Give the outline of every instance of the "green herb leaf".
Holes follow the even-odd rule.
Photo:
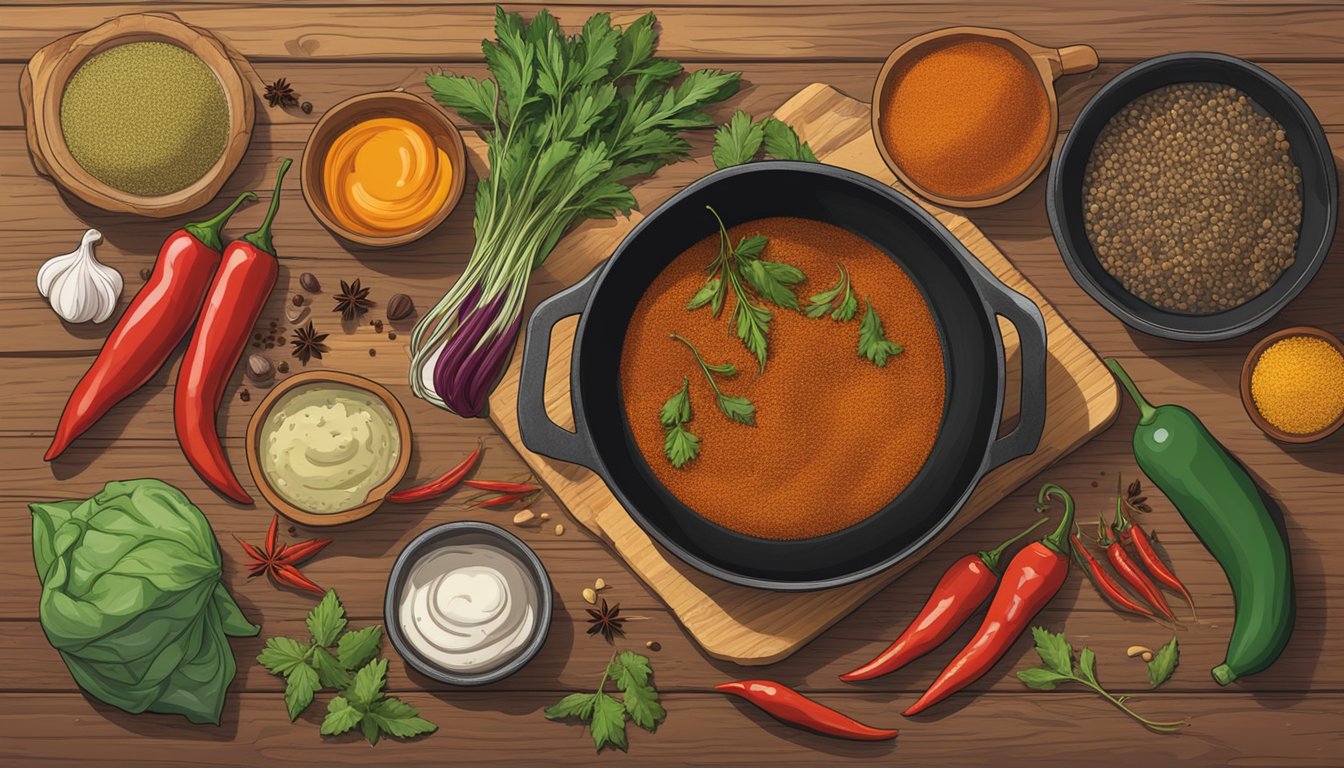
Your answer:
[[[396,738],[405,739],[436,731],[437,726],[420,717],[418,709],[396,697],[387,697],[375,704],[366,716],[374,721],[382,731]]]
[[[257,656],[257,660],[270,674],[289,676],[296,668],[305,664],[307,654],[310,648],[292,639],[285,637],[271,637],[266,642],[262,652]]]
[[[755,405],[745,397],[729,396],[720,393],[717,398],[717,403],[721,411],[732,420],[750,426],[755,426],[754,416],[755,412]]]
[[[681,468],[691,461],[697,458],[700,452],[700,442],[698,437],[685,429],[681,424],[676,424],[666,434],[664,445],[665,455],[675,468]]]
[[[713,148],[711,154],[716,167],[721,169],[746,163],[754,160],[763,142],[764,134],[762,126],[754,121],[745,111],[737,110],[727,123],[717,129]]]
[[[866,311],[860,325],[859,333],[858,352],[859,356],[864,357],[879,367],[885,367],[889,356],[903,353],[903,347],[899,344],[891,342],[886,339],[881,321],[869,301],[865,300]]]
[[[597,751],[601,751],[605,746],[610,745],[626,752],[628,747],[625,727],[626,711],[622,703],[601,691],[594,695],[594,706],[590,726],[590,731]]]
[[[1156,688],[1170,678],[1179,663],[1179,649],[1177,640],[1175,636],[1156,653],[1153,658],[1147,665],[1148,674],[1152,688]]]
[[[382,628],[376,624],[356,631],[348,632],[341,637],[338,643],[338,656],[340,666],[348,671],[352,671],[364,665],[377,655],[382,637]]]
[[[1017,672],[1018,677],[1028,688],[1045,691],[1054,690],[1059,683],[1068,682],[1074,679],[1069,675],[1062,675],[1050,669],[1042,667],[1034,667]]]
[[[745,262],[741,268],[742,275],[762,298],[781,307],[797,310],[799,306],[797,298],[789,286],[806,279],[801,271],[790,265],[758,259]]]
[[[682,387],[670,398],[664,404],[660,412],[660,422],[664,427],[669,428],[689,422],[692,416],[689,392],[689,379],[684,376]]]
[[[1098,684],[1095,668],[1096,659],[1095,654],[1090,648],[1084,647],[1079,654],[1079,660],[1078,664],[1079,672],[1082,678],[1095,684]]]
[[[291,722],[310,705],[319,686],[319,678],[317,672],[305,663],[294,668],[287,678],[284,699]]]
[[[814,162],[820,162],[809,145],[800,141],[798,136],[791,126],[773,117],[768,117],[763,122],[764,142],[767,154],[775,159]]]
[[[334,590],[328,590],[322,600],[312,609],[307,618],[306,623],[315,644],[321,646],[329,646],[335,643],[337,638],[347,625],[344,609]]]
[[[768,244],[768,238],[761,235],[755,235],[742,238],[733,250],[734,255],[740,260],[747,261],[758,258]]]
[[[721,286],[721,280],[717,277],[711,277],[704,285],[692,298],[687,305],[687,309],[692,311],[710,304],[720,292]]]
[[[341,696],[336,696],[328,704],[328,709],[320,728],[320,734],[331,736],[338,735],[348,732],[361,722],[363,715],[361,711],[353,707],[349,701]]]
[[[376,746],[380,739],[381,735],[381,731],[378,726],[377,722],[366,713],[361,720],[359,724],[362,733],[371,746]]]
[[[640,727],[652,732],[666,716],[666,712],[659,702],[659,694],[650,681],[652,671],[649,658],[627,651],[622,653],[609,665],[608,674],[624,694],[623,704],[632,721]]]
[[[1071,675],[1073,667],[1073,650],[1063,633],[1051,633],[1041,627],[1033,627],[1032,632],[1035,643],[1035,649],[1045,665],[1059,674],[1067,676]]]
[[[832,319],[844,322],[852,320],[857,311],[857,302],[854,296],[849,276],[843,265],[837,262],[836,266],[839,273],[838,281],[830,288],[808,298],[809,303],[803,313],[810,318],[821,318],[829,313]]]
[[[492,123],[496,94],[494,81],[480,81],[467,77],[437,73],[426,76],[426,82],[434,98],[440,103],[458,111],[463,118],[473,123],[483,124]]]
[[[858,307],[857,299],[852,291],[852,285],[847,283],[844,292],[844,296],[831,315],[832,319],[843,322],[847,322],[853,319],[857,313]]]
[[[730,362],[726,362],[721,364],[713,364],[705,363],[705,369],[715,374],[724,378],[734,378],[738,373],[736,366]]]
[[[742,341],[747,350],[757,358],[760,372],[764,372],[767,356],[767,337],[771,315],[767,309],[753,305],[740,296],[734,312],[736,334]]]
[[[588,693],[576,693],[565,696],[556,704],[545,709],[543,713],[546,718],[554,720],[570,717],[577,718],[586,722],[591,719],[596,703],[596,694]]]
[[[357,707],[368,709],[381,695],[386,683],[386,675],[388,663],[386,659],[378,659],[367,664],[356,672],[352,681],[343,694]]]
[[[310,658],[310,663],[316,671],[322,688],[343,689],[350,681],[350,676],[347,670],[330,652],[323,648],[316,648]]]

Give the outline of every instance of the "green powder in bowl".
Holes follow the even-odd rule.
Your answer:
[[[79,165],[100,181],[123,192],[150,197],[166,195],[184,189],[203,177],[224,153],[229,133],[229,113],[225,94],[216,76],[201,59],[181,47],[165,42],[131,42],[100,52],[81,64],[67,84],[61,100],[61,128],[67,147]]]

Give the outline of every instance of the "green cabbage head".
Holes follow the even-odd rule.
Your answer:
[[[247,620],[221,582],[221,557],[212,529],[200,510],[178,490],[156,479],[111,482],[91,499],[31,504],[34,560],[41,583],[40,621],[49,643],[59,651],[78,685],[97,699],[135,714],[145,711],[180,714],[197,723],[219,723],[225,692],[237,669],[226,636],[254,636],[260,629]]]

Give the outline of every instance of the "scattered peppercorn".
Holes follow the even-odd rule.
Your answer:
[[[248,402],[250,399],[250,392],[246,389],[242,389],[239,394],[241,402]]]
[[[1139,299],[1166,310],[1203,314],[1232,310],[1264,292],[1293,264],[1302,216],[1301,172],[1292,159],[1283,127],[1235,87],[1212,83],[1180,83],[1149,92],[1124,107],[1102,128],[1085,169],[1083,181],[1084,228],[1102,267]]]
[[[292,304],[295,306],[301,306],[305,303],[302,295],[298,294],[294,294],[291,299]]]
[[[313,293],[320,292],[320,283],[314,274],[310,272],[303,272],[299,278],[299,284],[304,290]]]
[[[384,325],[382,320],[375,320],[372,324],[376,333],[382,333],[384,329]]]
[[[649,641],[645,643],[647,648],[652,651],[657,652],[661,650],[661,644],[657,641]]]
[[[376,356],[376,349],[372,348],[371,347],[368,351],[370,357],[372,357]]]
[[[278,372],[283,373],[288,373],[290,368],[287,361],[281,361],[277,366]]]
[[[398,337],[395,331],[389,331],[387,335],[388,335],[389,340],[394,340]]]
[[[301,110],[306,114],[310,114],[313,109],[313,104],[309,101],[304,101],[301,106]]]
[[[148,268],[144,268],[139,271],[139,275],[142,280],[147,281],[153,272]]]

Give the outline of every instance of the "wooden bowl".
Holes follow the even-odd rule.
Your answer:
[[[301,163],[301,180],[304,197],[313,213],[324,226],[342,238],[370,247],[388,247],[402,245],[419,239],[443,222],[461,198],[465,184],[466,167],[465,150],[461,134],[442,109],[412,94],[398,90],[363,94],[339,103],[326,112],[315,126],[305,147]],[[426,130],[438,148],[446,153],[451,164],[453,176],[449,193],[440,210],[421,226],[393,235],[376,236],[350,230],[337,222],[332,214],[323,184],[323,167],[327,153],[336,138],[357,123],[378,117],[399,117],[415,123]]]
[[[1287,433],[1277,428],[1263,417],[1255,404],[1251,389],[1252,374],[1263,352],[1275,343],[1285,338],[1303,336],[1327,341],[1344,357],[1344,342],[1334,335],[1320,328],[1303,326],[1284,329],[1266,336],[1255,345],[1248,354],[1243,365],[1240,382],[1240,392],[1243,405],[1251,421],[1267,435],[1277,441],[1293,444],[1303,444],[1318,441],[1332,434],[1344,426],[1344,412],[1333,423],[1321,430],[1306,434]]]
[[[891,53],[877,77],[872,98],[871,120],[874,140],[885,163],[904,185],[921,196],[939,205],[966,208],[991,206],[1005,201],[1021,192],[1045,169],[1052,153],[1058,131],[1058,103],[1053,82],[1062,75],[1086,72],[1098,67],[1097,53],[1088,45],[1076,45],[1055,49],[1036,45],[1006,30],[964,26],[934,31],[912,38]],[[900,63],[927,55],[952,44],[968,41],[987,41],[998,45],[1013,54],[1040,75],[1049,108],[1049,127],[1047,138],[1028,168],[1014,180],[984,196],[973,198],[955,198],[943,196],[920,185],[904,171],[884,141],[882,127],[890,82]]]
[[[401,404],[389,390],[373,381],[351,374],[332,371],[308,371],[289,377],[275,386],[259,404],[249,423],[246,440],[246,456],[250,471],[262,495],[270,505],[290,520],[309,526],[323,527],[345,524],[368,516],[381,506],[386,497],[404,476],[409,466],[412,444],[412,435],[409,418]],[[374,395],[388,407],[397,425],[402,448],[399,460],[385,480],[370,490],[364,502],[353,508],[333,513],[314,513],[296,506],[280,495],[270,483],[261,466],[260,455],[261,428],[273,407],[284,394],[296,388],[310,385],[337,385],[362,390]]]
[[[242,74],[245,58],[208,32],[184,23],[171,14],[124,14],[92,29],[60,38],[38,51],[28,63],[19,81],[29,150],[37,171],[84,201],[101,209],[164,219],[192,211],[212,200],[238,165],[248,145],[255,118],[252,87]],[[217,78],[224,92],[229,114],[229,138],[221,157],[199,180],[181,190],[160,196],[142,196],[119,190],[98,180],[77,162],[66,145],[60,122],[61,99],[69,79],[89,57],[119,45],[145,41],[167,42],[183,48],[200,58]]]

